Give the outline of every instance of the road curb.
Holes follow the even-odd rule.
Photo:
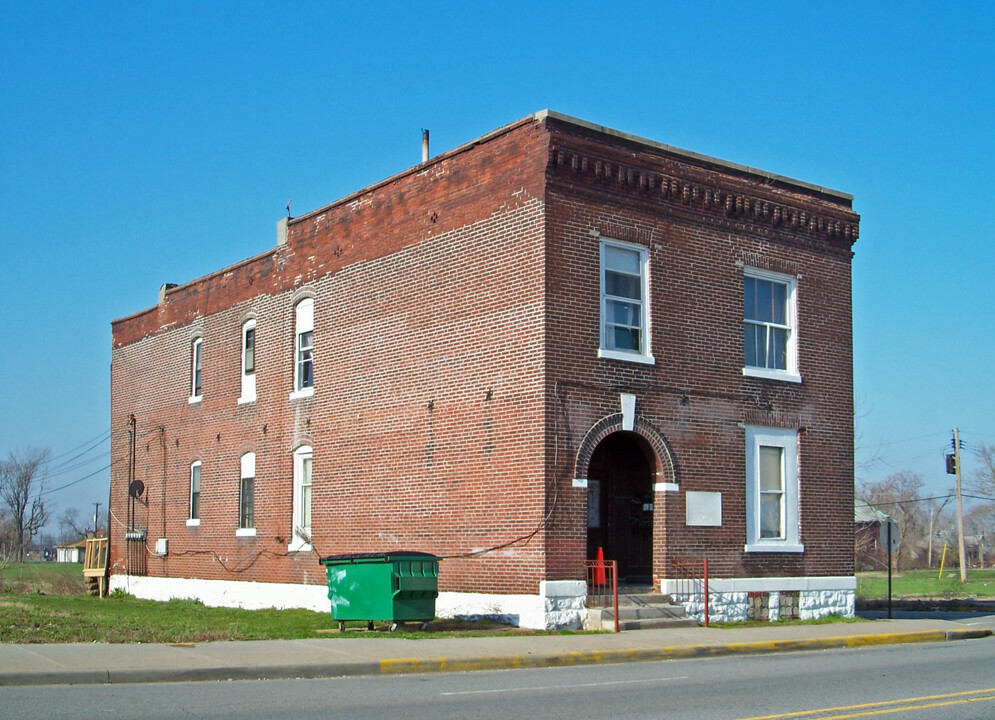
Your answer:
[[[620,649],[613,649],[468,657],[402,658],[346,662],[227,666],[223,665],[176,668],[118,668],[12,672],[0,673],[0,686],[75,685],[282,679],[310,679],[353,676],[366,676],[572,666],[632,662],[642,662],[808,650],[975,639],[993,635],[986,627],[959,630],[936,630],[785,640],[779,640]]]
[[[160,669],[150,668],[71,670],[61,670],[46,672],[10,672],[0,674],[0,686],[76,685],[91,684],[119,684],[245,680],[315,679],[333,677],[378,675],[382,672],[378,661],[315,664],[222,666]]]
[[[985,637],[993,633],[987,629],[947,631],[941,630],[774,641],[758,641],[712,645],[694,645],[669,647],[569,652],[565,653],[496,656],[469,658],[393,658],[380,660],[379,674],[395,674],[441,672],[460,672],[481,670],[558,667],[577,665],[657,661],[739,654],[757,654],[777,652],[928,642],[938,642]]]

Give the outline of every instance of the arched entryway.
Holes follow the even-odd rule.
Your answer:
[[[628,583],[648,583],[652,581],[653,541],[653,503],[654,455],[646,440],[634,432],[619,431],[607,435],[594,448],[588,467],[588,557],[595,558],[598,547],[603,548],[605,558],[617,560],[619,577]]]

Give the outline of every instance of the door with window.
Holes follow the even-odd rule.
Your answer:
[[[653,501],[652,468],[641,438],[632,432],[618,432],[607,437],[596,447],[589,466],[588,557],[594,559],[598,548],[602,546],[606,560],[618,560],[619,578],[629,583],[650,583],[652,579]]]

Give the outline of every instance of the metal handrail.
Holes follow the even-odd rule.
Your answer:
[[[597,559],[584,561],[588,593],[587,598],[587,605],[594,607],[607,607],[610,603],[614,617],[614,632],[619,632],[618,574],[617,569],[617,561]]]
[[[675,591],[672,595],[675,602],[682,604],[701,599],[704,611],[703,622],[705,627],[709,627],[709,585],[708,562],[707,558],[672,559],[671,564],[674,577]]]

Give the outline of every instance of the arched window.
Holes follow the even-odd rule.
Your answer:
[[[314,301],[310,298],[305,298],[298,303],[295,309],[295,343],[294,396],[304,396],[313,394],[314,375],[313,352]]]
[[[239,530],[238,535],[255,535],[254,512],[254,484],[256,472],[256,455],[252,451],[242,455],[240,465],[240,490],[239,513]],[[251,530],[251,533],[244,531]]]
[[[192,341],[191,348],[191,369],[190,373],[191,383],[191,392],[189,400],[191,403],[200,401],[202,397],[202,337],[197,337]]]
[[[241,393],[237,403],[241,404],[256,401],[255,349],[256,319],[249,319],[243,324],[241,334]]]
[[[201,482],[201,461],[194,461],[190,467],[190,505],[189,518],[186,525],[200,525],[200,504]]]
[[[312,514],[312,447],[303,445],[294,452],[294,492],[292,533],[293,541],[288,550],[309,550],[311,546]]]

